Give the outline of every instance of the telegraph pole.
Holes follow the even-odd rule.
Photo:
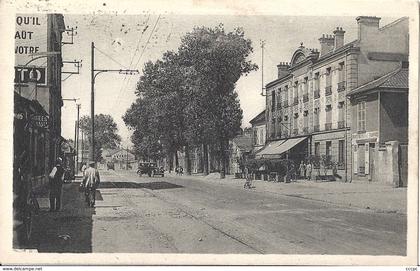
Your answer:
[[[75,170],[75,175],[76,173],[77,175],[79,166],[78,167],[79,160],[78,162],[79,154],[79,128],[80,130],[79,123],[79,118],[80,104],[77,104],[77,128],[76,145],[76,161],[75,165],[76,169]]]
[[[131,75],[134,74],[138,74],[139,72],[138,70],[124,69],[95,69],[94,64],[94,52],[95,46],[93,41],[91,44],[91,142],[89,151],[90,153],[90,160],[96,163],[95,150],[95,141],[94,137],[95,133],[94,114],[94,90],[95,80],[96,76],[100,74],[100,73],[109,72],[117,72],[121,74],[127,74]]]
[[[95,72],[94,67],[94,42],[92,42],[91,45],[91,138],[90,151],[89,149],[90,155],[90,160],[96,163],[95,158],[94,149],[95,143],[94,134],[95,130],[94,117],[94,81],[95,77],[94,72]]]

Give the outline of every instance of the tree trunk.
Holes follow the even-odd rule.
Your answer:
[[[220,171],[220,178],[223,179],[225,178],[226,167],[225,148],[224,140],[222,138],[220,141],[220,162],[221,166]]]
[[[191,175],[191,167],[190,150],[188,144],[185,149],[186,170],[186,174],[189,175]]]
[[[168,156],[169,172],[172,172],[173,170],[173,157],[174,157],[172,153],[171,152]]]
[[[208,146],[207,144],[203,144],[203,155],[204,171],[204,175],[208,175],[209,173],[209,167],[208,150]]]
[[[179,163],[177,150],[176,149],[174,153],[175,159],[175,167],[178,168],[179,167]]]

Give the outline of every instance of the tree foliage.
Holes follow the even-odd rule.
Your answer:
[[[220,158],[224,160],[227,142],[241,132],[240,128],[243,116],[235,86],[240,77],[258,68],[247,59],[252,50],[251,41],[245,38],[243,30],[238,28],[231,32],[225,32],[223,24],[214,28],[198,27],[183,37],[177,52],[167,51],[163,57],[155,62],[147,62],[143,69],[143,73],[138,82],[136,91],[137,99],[123,117],[126,124],[134,131],[132,140],[135,146],[135,150],[139,156],[155,159],[170,154],[185,147],[201,146],[203,144],[217,146]]]
[[[121,141],[121,137],[117,134],[118,130],[117,125],[113,119],[110,115],[103,114],[95,115],[95,156],[97,161],[101,161],[102,157],[101,149],[104,148],[114,149],[120,146]],[[80,119],[80,128],[86,136],[88,140],[87,142],[90,147],[91,141],[91,118],[88,116],[82,116]]]

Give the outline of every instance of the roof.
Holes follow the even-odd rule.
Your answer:
[[[248,122],[252,124],[259,122],[265,122],[265,114],[266,110],[264,110],[255,117]]]
[[[350,96],[362,93],[370,90],[377,89],[408,89],[408,68],[400,68],[389,73],[375,80],[369,82],[349,92],[347,95]]]
[[[232,141],[234,142],[239,149],[247,152],[252,150],[252,137],[249,135],[242,135],[235,137]]]

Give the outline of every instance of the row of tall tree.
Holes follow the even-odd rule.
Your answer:
[[[221,168],[221,178],[224,178],[228,145],[229,140],[239,134],[243,114],[235,88],[236,83],[240,77],[258,69],[257,65],[248,60],[248,56],[252,53],[252,45],[250,40],[245,38],[243,29],[238,28],[231,32],[226,32],[222,24],[214,28],[202,27],[195,28],[181,39],[181,43],[177,51],[167,51],[158,61],[146,63],[136,89],[137,100],[132,104],[123,117],[124,123],[133,130],[132,140],[136,154],[142,158],[156,160],[167,157],[178,165],[177,151],[181,150],[185,152],[186,164],[186,172],[191,173],[190,151],[197,146],[203,148],[204,166],[205,175],[209,173],[208,162],[208,156],[209,146],[217,150]]]

